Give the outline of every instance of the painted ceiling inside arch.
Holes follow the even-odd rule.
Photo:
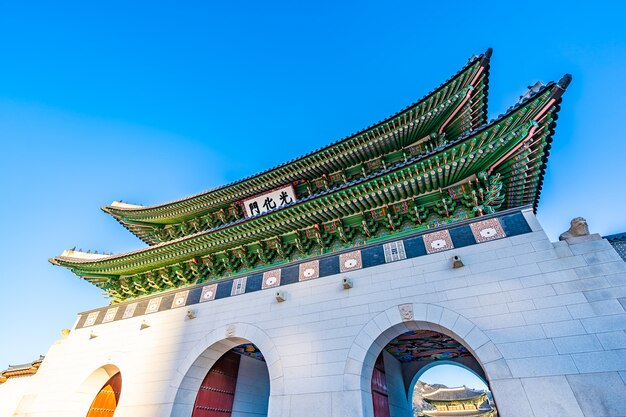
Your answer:
[[[395,338],[386,345],[385,350],[396,358],[399,362],[406,363],[415,361],[438,360],[450,360],[473,355],[460,343],[453,338],[437,332],[419,330],[421,331],[409,331]]]
[[[254,344],[250,343],[245,343],[247,344],[242,344],[230,349],[234,352],[238,354],[243,356],[247,356],[254,359],[259,360],[264,362],[265,359],[261,351]]]
[[[505,113],[487,123],[487,92],[491,49],[473,58],[454,76],[417,102],[376,124],[316,151],[240,181],[178,201],[147,207],[117,202],[104,208],[126,228],[146,242],[148,246],[131,252],[114,255],[68,250],[49,260],[54,264],[63,266],[102,289],[113,302],[143,297],[164,291],[273,267],[395,237],[401,234],[415,233],[502,210],[529,205],[537,207],[561,97],[572,77],[566,75],[557,83],[535,84]]]

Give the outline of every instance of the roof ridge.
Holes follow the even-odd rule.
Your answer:
[[[477,135],[506,118],[538,96],[545,93],[548,89],[559,88],[564,91],[562,87],[557,83],[553,82],[549,82],[538,90],[509,108],[505,112],[474,130],[460,136],[454,140],[421,155],[410,158],[405,161],[400,162],[381,171],[339,186],[321,192],[304,198],[283,208],[287,208],[340,190],[391,172],[421,160],[432,156],[444,150],[452,147],[464,140]],[[252,217],[239,219],[229,223],[164,242],[123,253],[115,254],[103,259],[103,261],[108,261],[118,259],[127,256],[146,252],[209,234],[230,227],[232,227],[244,222],[275,213],[279,208]],[[98,261],[87,261],[83,259],[71,258],[60,256],[48,259],[52,264],[60,266],[59,260],[68,260],[72,262],[83,264],[90,264],[100,262]]]
[[[434,94],[464,71],[477,62],[482,60],[487,67],[492,54],[492,48],[488,48],[483,54],[470,57],[467,63],[458,71],[438,86],[427,93],[417,100],[393,114],[342,138],[297,157],[270,168],[229,183],[189,196],[163,203],[147,206],[132,204],[139,207],[114,207],[115,201],[109,205],[101,207],[102,210],[116,218],[119,217],[111,212],[111,209],[120,210],[127,212],[135,212],[163,207],[185,201],[221,190],[249,180],[288,165],[296,161],[307,157],[343,142],[374,128],[403,113]]]

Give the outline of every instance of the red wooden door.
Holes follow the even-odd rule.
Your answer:
[[[87,414],[87,417],[112,417],[119,401],[122,381],[120,373],[117,373],[106,382],[94,399]]]
[[[201,385],[195,401],[192,417],[231,417],[232,409],[240,361],[240,355],[229,351],[220,358],[213,366],[207,374]]]
[[[378,358],[377,358],[373,372],[371,386],[373,405],[374,417],[389,417],[390,415],[387,385],[382,351]]]

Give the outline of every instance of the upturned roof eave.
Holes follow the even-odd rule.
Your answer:
[[[97,261],[70,258],[61,256],[51,259],[51,263],[73,269],[82,266],[95,265],[112,260],[121,259],[140,253],[153,251],[165,247],[173,246],[178,243],[194,239],[198,237],[208,235],[215,232],[238,225],[244,222],[263,217],[278,212],[269,212],[253,218],[244,219],[213,229],[178,238],[171,241],[159,243],[157,245],[122,254],[116,255]],[[463,140],[469,140],[480,133],[484,130],[498,123],[522,107],[531,100],[542,94],[555,84],[551,83],[524,102],[511,108],[509,112],[502,115],[497,119],[470,134],[464,136],[444,147],[410,161],[388,169],[376,174],[364,178],[337,188],[320,193],[298,203],[298,204],[310,201],[329,194],[342,191],[346,188],[356,185],[361,182],[372,180],[390,173],[398,169],[402,169],[408,164],[414,164],[422,159],[444,151],[449,148],[460,143]]]
[[[302,156],[298,157],[274,167],[225,185],[221,186],[190,196],[160,204],[148,206],[123,208],[110,205],[102,207],[102,210],[116,218],[121,224],[125,224],[124,218],[137,213],[143,213],[172,206],[214,193],[227,188],[249,181],[266,174],[322,152],[346,142],[377,128],[389,122],[434,96],[466,71],[478,63],[481,66],[485,67],[487,70],[484,92],[485,95],[483,108],[482,112],[483,120],[486,120],[487,111],[488,75],[489,62],[492,52],[490,47],[484,54],[474,57],[459,71],[439,86],[415,102],[394,114],[357,132],[323,147],[317,149]],[[130,227],[125,227],[130,231],[134,233],[134,228]],[[147,243],[146,239],[139,237]]]
[[[364,181],[368,181],[385,175],[398,169],[404,168],[405,164],[414,164],[437,153],[441,153],[459,144],[463,141],[470,140],[487,129],[501,122],[550,89],[554,88],[559,85],[554,83],[549,83],[540,90],[525,100],[509,108],[507,112],[499,116],[495,119],[477,129],[434,151],[408,161],[407,163],[400,164],[378,173],[353,182],[340,187],[311,196],[310,199],[316,199],[325,195],[340,191]],[[235,226],[243,222],[270,215],[277,212],[269,212],[262,215],[251,218],[238,220],[238,221],[209,230],[200,232],[186,236],[145,248],[130,252],[112,256],[98,261],[88,261],[58,256],[50,260],[50,263],[72,269],[78,269],[82,267],[99,265],[107,261],[126,258],[135,254],[149,252],[207,235],[226,228]],[[309,197],[296,204],[309,201]]]
[[[556,125],[556,117],[553,125],[550,129],[550,133],[546,139],[546,145],[544,150],[545,156],[540,168],[538,184],[535,189],[535,195],[533,201],[533,211],[536,215],[537,212],[546,171],[547,169],[547,162]],[[564,74],[562,78],[556,83],[554,83],[553,89],[556,90],[555,99],[555,106],[557,107],[554,113],[558,114],[562,100],[562,94],[566,91],[572,80],[572,74]]]

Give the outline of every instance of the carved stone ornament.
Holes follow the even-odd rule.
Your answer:
[[[575,237],[586,236],[590,234],[586,220],[582,217],[577,217],[573,219],[572,218],[570,228],[559,236],[559,240],[565,240],[570,239]]]
[[[412,304],[404,304],[399,306],[399,309],[401,317],[403,321],[409,321],[413,320],[413,311]]]
[[[228,325],[225,332],[225,336],[226,338],[230,338],[234,337],[236,330],[236,329],[235,325],[231,324],[229,325]]]

